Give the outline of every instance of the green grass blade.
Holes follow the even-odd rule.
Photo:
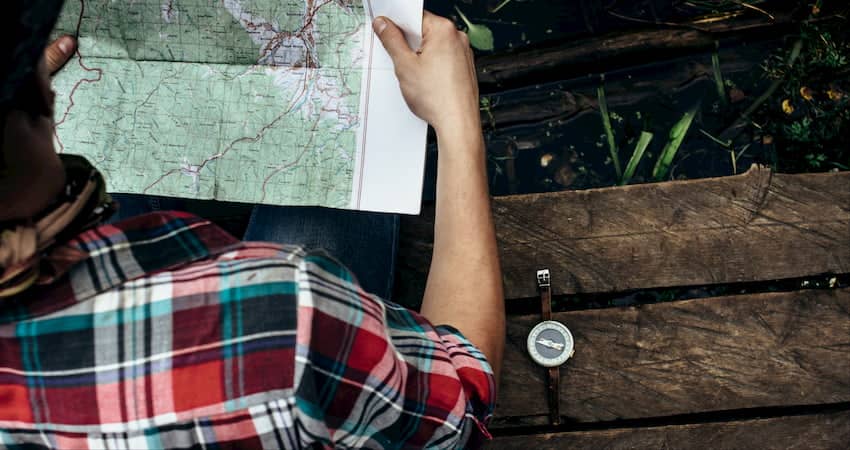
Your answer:
[[[685,113],[681,119],[671,128],[668,140],[660,155],[654,168],[652,175],[655,180],[659,181],[664,178],[667,174],[674,158],[689,129],[698,110],[698,106]]]
[[[613,130],[611,123],[607,105],[607,101],[604,89],[604,85],[600,84],[597,91],[599,107],[606,135],[610,155],[618,178],[622,178],[622,171],[619,160],[618,154],[618,150]]]
[[[719,43],[715,41],[715,49],[711,56],[714,76],[716,90],[720,100],[721,105],[725,107],[728,104],[725,85],[719,60]]]
[[[634,151],[628,162],[624,173],[619,184],[624,185],[628,183],[632,177],[643,156],[645,151],[654,137],[653,133],[645,131],[642,131],[637,143]]]
[[[503,0],[501,3],[494,8],[488,11],[491,13],[496,13],[513,0]]]

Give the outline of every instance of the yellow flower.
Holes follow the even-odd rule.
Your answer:
[[[795,109],[788,98],[782,101],[782,108],[783,112],[789,115],[793,113]]]
[[[802,87],[801,87],[799,92],[800,92],[801,97],[810,102],[813,98],[813,91],[809,88],[804,86]]]
[[[839,91],[831,89],[830,88],[827,92],[828,97],[833,101],[837,101],[843,98],[843,94]]]
[[[811,11],[813,16],[817,16],[820,12],[820,7],[816,4],[812,6],[812,11]]]

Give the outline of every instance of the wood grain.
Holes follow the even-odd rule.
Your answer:
[[[566,120],[584,111],[597,109],[597,89],[600,83],[598,77],[589,77],[584,73],[572,80],[563,79],[552,83],[534,85],[488,95],[489,106],[481,110],[481,119],[486,131],[495,130],[497,135],[513,135],[511,127],[532,125],[536,127],[548,127],[545,122],[555,120]],[[612,109],[632,106],[650,97],[663,97],[677,94],[699,80],[710,80],[713,86],[712,52],[697,52],[675,60],[652,63],[652,70],[637,69],[606,74],[605,87],[608,107]],[[762,41],[748,41],[746,45],[717,49],[721,70],[725,77],[733,79],[758,69],[763,55],[783,46],[783,40],[770,39]],[[539,132],[545,135],[546,128]]]
[[[730,422],[677,425],[641,428],[625,428],[604,430],[542,434],[529,436],[498,437],[485,448],[508,450],[602,449],[614,450],[623,449],[685,449],[692,448],[722,450],[730,449],[791,450],[846,450],[850,442],[850,412],[843,411],[834,413],[747,420]]]
[[[736,40],[781,35],[793,20],[789,14],[778,14],[773,22],[761,17],[742,18],[705,25],[702,30],[682,28],[619,32],[583,39],[570,38],[561,43],[544,47],[539,46],[480,57],[476,61],[478,80],[482,93],[536,83],[567,79],[572,76],[609,72],[625,67],[642,64],[649,60],[657,61],[713,48],[716,41],[725,39]]]
[[[561,410],[566,422],[592,422],[667,416],[748,408],[845,402],[850,401],[850,289],[837,289],[742,295],[654,304],[637,307],[589,310],[557,313],[554,318],[569,327],[575,337],[575,356],[561,368]],[[545,371],[532,362],[526,351],[526,337],[540,316],[514,316],[509,318],[501,384],[494,426],[542,424],[547,413]]]
[[[850,173],[784,175],[756,166],[743,175],[710,179],[494,198],[493,207],[507,299],[536,297],[535,271],[545,267],[551,269],[554,294],[619,292],[647,288],[717,284],[800,277],[824,273],[850,273]],[[409,305],[417,302],[421,295],[430,262],[433,236],[433,208],[418,216],[403,219],[398,262],[399,278],[396,299]]]

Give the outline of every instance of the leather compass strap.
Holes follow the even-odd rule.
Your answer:
[[[548,383],[548,399],[550,422],[553,425],[559,425],[561,421],[560,415],[559,395],[560,391],[559,387],[560,375],[559,365],[547,369]],[[547,321],[552,320],[551,292],[550,275],[548,269],[538,271],[537,277],[538,285],[541,299],[542,311],[541,317],[543,321]]]

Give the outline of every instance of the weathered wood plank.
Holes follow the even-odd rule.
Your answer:
[[[850,400],[850,289],[837,289],[743,295],[663,303],[633,307],[556,313],[556,319],[570,327],[575,339],[575,355],[561,370],[561,411],[566,421],[591,422],[654,417],[748,408],[845,402]],[[526,338],[531,329],[539,320],[538,316],[509,317],[501,385],[494,426],[511,424],[511,417],[526,416],[513,424],[538,424],[547,412],[544,370],[534,364],[526,353]]]
[[[557,433],[523,436],[498,437],[485,448],[504,450],[541,450],[570,449],[574,450],[621,449],[660,449],[664,448],[681,449],[694,448],[719,450],[734,449],[787,450],[791,449],[810,450],[846,450],[850,442],[850,411],[832,413],[748,420],[731,422],[692,424],[639,428],[625,428],[606,430]]]
[[[481,117],[486,131],[495,130],[499,135],[512,134],[509,127],[532,124],[543,127],[548,120],[565,120],[585,110],[598,109],[596,95],[600,82],[599,77],[588,77],[586,72],[571,80],[563,79],[556,82],[529,86],[504,92],[496,92],[486,96],[489,107],[482,108]],[[705,79],[713,80],[712,51],[691,53],[684,57],[659,63],[652,59],[645,62],[653,65],[651,70],[640,68],[605,74],[605,88],[608,106],[612,109],[632,106],[649,97],[662,97],[680,92],[695,82]],[[740,75],[759,69],[763,55],[785,45],[783,41],[774,37],[761,41],[750,40],[744,45],[724,47],[717,50],[724,77],[734,79]]]
[[[536,297],[535,270],[546,266],[551,270],[554,294],[617,292],[648,288],[758,281],[832,273],[850,273],[850,173],[786,175],[774,174],[761,166],[738,176],[588,190],[494,198],[493,207],[507,299]],[[432,251],[433,209],[417,217],[404,218],[399,253],[399,300],[410,304],[420,298]]]
[[[556,119],[566,119],[586,110],[597,108],[596,95],[599,80],[584,75],[580,79],[526,87],[488,96],[490,107],[482,109],[481,118],[486,130],[496,130],[505,134],[511,126],[539,123]],[[697,53],[661,66],[653,71],[607,75],[605,85],[608,107],[615,108],[629,106],[649,97],[678,91],[697,80],[713,77],[710,53]],[[725,77],[733,77],[737,74],[749,72],[760,67],[757,55],[759,50],[763,53],[779,45],[777,41],[751,42],[746,46],[720,50],[721,70]]]
[[[656,61],[713,48],[716,41],[726,39],[745,39],[758,36],[781,35],[793,21],[789,13],[779,13],[772,22],[761,16],[745,17],[698,26],[702,29],[690,28],[644,30],[625,33],[612,33],[607,35],[578,40],[571,38],[559,44],[546,47],[524,48],[520,50],[479,57],[476,61],[477,75],[481,91],[485,92],[541,82],[553,81],[595,72],[600,73],[640,64],[650,60]]]

